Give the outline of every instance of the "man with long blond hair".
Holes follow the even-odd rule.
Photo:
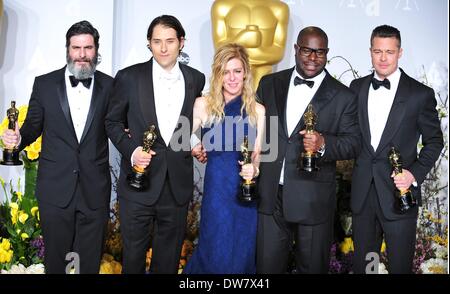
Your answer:
[[[247,52],[243,46],[231,43],[219,48],[214,57],[209,92],[203,97],[197,98],[194,105],[193,126],[194,131],[200,128],[204,139],[193,149],[192,154],[201,162],[207,162],[205,174],[204,193],[202,202],[199,243],[184,272],[200,274],[255,273],[256,267],[256,242],[257,212],[256,203],[243,203],[239,201],[240,185],[241,178],[252,180],[259,176],[259,161],[264,122],[264,107],[256,102]],[[239,148],[246,135],[253,146],[252,163],[245,164],[241,161]]]

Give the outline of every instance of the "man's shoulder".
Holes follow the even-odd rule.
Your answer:
[[[108,74],[101,72],[103,71],[96,70],[95,73],[95,77],[98,78],[108,81],[112,81],[114,79],[109,75]]]
[[[124,73],[132,73],[139,72],[147,68],[150,68],[151,64],[150,61],[145,61],[147,62],[143,62],[127,66],[120,70],[119,71],[119,72]]]
[[[204,74],[198,70],[188,65],[180,63],[180,69],[185,71],[189,72],[189,74],[196,76],[204,76]]]
[[[355,79],[351,82],[349,87],[352,89],[359,88],[367,79],[372,77],[373,75],[374,74],[370,74],[362,77],[359,77]]]
[[[271,82],[276,79],[290,79],[291,76],[293,71],[293,68],[291,68],[283,70],[268,74],[262,77],[260,81],[260,84],[268,83]]]
[[[408,82],[412,88],[415,88],[415,91],[434,91],[432,88],[421,82],[413,78],[407,74],[401,69],[400,68],[401,74],[400,82],[401,80]]]
[[[47,73],[37,76],[36,75],[36,80],[39,81],[44,81],[51,80],[60,79],[64,77],[65,69],[65,65],[64,67]]]

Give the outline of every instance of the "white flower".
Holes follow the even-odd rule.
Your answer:
[[[445,88],[448,87],[448,69],[444,63],[440,62],[439,63],[433,62],[430,67],[426,75],[430,84],[434,89],[434,90],[438,92],[445,91]]]
[[[40,264],[34,264],[30,266],[26,269],[26,273],[29,274],[43,274],[45,273],[45,269],[43,264],[39,263]]]
[[[447,263],[445,260],[438,258],[433,258],[428,260],[427,260],[421,264],[420,269],[421,269],[423,274],[443,274],[447,273]]]
[[[445,259],[445,261],[448,257],[448,255],[447,248],[439,244],[433,242],[431,247],[435,253],[436,258],[441,259]]]
[[[2,269],[1,274],[43,274],[45,273],[43,264],[34,264],[26,268],[24,265],[20,264],[16,265],[13,265],[10,270],[3,270]]]
[[[378,274],[388,274],[388,272],[384,263],[380,262],[379,265],[378,270]]]
[[[17,264],[19,265],[12,265],[12,266],[9,271],[3,270],[2,270],[1,274],[25,274],[25,270],[26,270],[25,266],[21,264]]]

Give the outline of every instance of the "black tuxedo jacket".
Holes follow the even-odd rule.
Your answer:
[[[299,118],[298,124],[292,134],[287,134],[286,119],[286,103],[290,80],[294,68],[262,77],[257,92],[266,108],[266,125],[267,135],[266,142],[269,142],[270,132],[276,131],[276,127],[270,124],[270,116],[278,117],[278,137],[276,142],[270,142],[270,152],[277,152],[277,159],[272,162],[262,162],[260,167],[261,171],[259,186],[261,200],[259,206],[259,212],[266,214],[273,214],[283,160],[285,160],[283,195],[283,210],[285,219],[290,222],[305,224],[318,224],[327,221],[333,214],[336,200],[335,196],[336,192],[335,176],[336,160],[350,159],[357,156],[360,148],[360,135],[358,123],[356,96],[345,86],[333,78],[326,71],[326,76],[311,101],[315,112],[319,116],[315,129],[325,137],[326,151],[319,164],[320,171],[312,174],[299,173],[296,167],[298,157],[304,150],[302,137],[298,133],[305,128],[303,117]]]
[[[19,150],[34,142],[42,134],[42,147],[39,162],[36,189],[36,195],[39,201],[46,202],[61,207],[67,206],[71,200],[77,187],[80,189],[89,207],[93,209],[109,205],[111,185],[111,179],[109,169],[109,163],[108,140],[105,129],[104,122],[108,107],[108,98],[113,80],[110,76],[96,70],[94,76],[94,87],[85,127],[80,142],[78,142],[70,113],[65,82],[65,68],[37,77],[34,83],[26,119],[20,131],[22,138]]]
[[[110,139],[122,155],[121,166],[118,188],[118,196],[146,205],[152,205],[159,197],[168,173],[169,183],[177,203],[182,204],[187,203],[193,195],[193,163],[190,151],[190,137],[192,126],[193,105],[196,97],[200,96],[205,83],[205,78],[203,74],[188,66],[180,64],[185,83],[185,97],[177,126],[170,142],[165,142],[159,132],[158,121],[166,118],[157,118],[155,108],[152,71],[152,60],[147,62],[134,65],[119,71],[115,77],[111,100],[111,105],[106,120],[106,128]],[[152,147],[156,154],[152,159],[148,169],[148,174],[150,181],[150,188],[146,191],[138,192],[129,187],[126,181],[126,177],[131,171],[131,155],[137,147],[142,145],[143,134],[152,124],[156,126],[157,138]],[[182,144],[183,150],[174,150],[173,146]],[[124,131],[125,127],[129,129],[131,138]]]
[[[380,204],[385,217],[389,219],[398,219],[404,217],[411,217],[417,215],[417,208],[404,215],[397,214],[394,209],[394,196],[395,186],[391,177],[392,167],[388,158],[390,147],[394,146],[401,154],[403,161],[403,167],[413,174],[420,187],[415,188],[411,186],[413,195],[421,202],[420,185],[438,158],[443,146],[443,138],[437,111],[435,95],[432,89],[413,79],[402,71],[397,91],[379,144],[376,151],[372,148],[368,114],[368,94],[373,74],[364,77],[353,81],[349,87],[358,95],[359,124],[362,134],[362,150],[354,165],[352,180],[351,208],[354,213],[360,213],[373,180],[378,194]],[[423,147],[418,156],[417,145],[421,135]]]

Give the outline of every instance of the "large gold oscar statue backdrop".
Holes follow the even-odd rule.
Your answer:
[[[235,42],[241,44],[247,48],[249,54],[255,89],[258,84],[262,76],[272,72],[272,66],[282,60],[284,52],[287,36],[287,31],[289,16],[289,9],[287,5],[279,0],[216,0],[212,6],[211,11],[212,28],[214,45],[216,49],[226,43]]]

